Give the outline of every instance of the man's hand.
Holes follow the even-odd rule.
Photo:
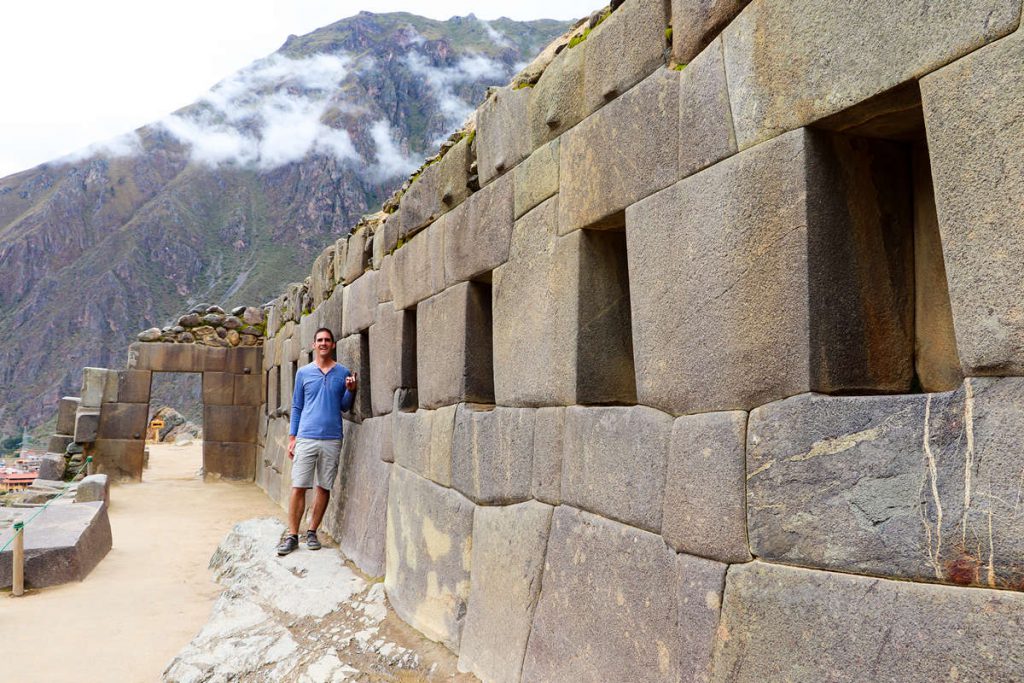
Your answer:
[[[294,451],[296,443],[296,436],[289,436],[289,439],[287,453],[289,459],[292,460],[294,459]]]
[[[345,384],[346,390],[351,392],[355,392],[357,387],[357,375],[353,373],[346,377]]]

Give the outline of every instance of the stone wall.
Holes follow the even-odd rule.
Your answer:
[[[579,27],[512,85],[493,92],[470,123],[378,213],[322,253],[305,282],[292,285],[270,306],[262,364],[267,390],[258,432],[256,483],[284,504],[291,466],[285,454],[293,375],[310,357],[313,330],[329,326],[338,337],[338,360],[360,375],[359,398],[346,426],[345,460],[325,526],[362,570],[383,576],[389,599],[402,619],[459,654],[460,666],[487,681],[846,681],[1019,680],[1024,669],[1024,518],[1020,491],[1024,462],[1024,155],[1021,0],[954,2],[803,0],[625,0]]]

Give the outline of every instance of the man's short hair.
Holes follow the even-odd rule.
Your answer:
[[[329,334],[331,342],[335,343],[334,335],[331,329],[326,327],[322,327],[317,329],[314,335],[314,341],[318,337],[321,332],[325,332]]]

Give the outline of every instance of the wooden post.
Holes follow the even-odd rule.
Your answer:
[[[15,536],[13,546],[12,558],[13,562],[12,581],[12,592],[15,597],[23,595],[24,591],[24,525],[21,521],[14,524]]]

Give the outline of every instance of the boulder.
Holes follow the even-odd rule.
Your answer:
[[[137,334],[137,339],[142,342],[153,342],[161,340],[162,333],[161,329],[157,327],[152,327]]]
[[[591,407],[573,406],[566,409],[561,491],[563,502],[612,519],[657,533],[661,530],[665,480],[665,469],[673,422],[669,415],[645,406],[621,407]]]
[[[1018,425],[1024,424],[1024,378],[973,378],[955,392],[906,396],[840,397],[801,395],[751,411],[748,436],[747,490],[750,543],[754,555],[770,561],[913,580],[1019,588],[1024,584],[1024,522],[1015,510],[1024,462],[1024,435]]]
[[[1024,655],[1024,642],[1019,636],[1024,595],[1007,591],[971,590],[787,567],[756,562],[729,567],[711,680],[739,683],[772,680],[803,681],[865,681],[884,680],[918,683],[937,680],[1016,681]]]
[[[399,466],[392,469],[388,498],[385,588],[392,607],[400,617],[429,638],[442,643],[455,652],[459,650],[469,595],[473,520],[473,504],[457,492],[437,485]]]
[[[552,511],[552,507],[533,501],[505,507],[477,507],[474,516],[472,550],[472,580],[458,666],[460,670],[474,673],[479,679],[499,683],[519,683],[521,672],[535,607],[539,597]]]
[[[1015,0],[988,0],[945,6],[942,11],[923,11],[914,2],[896,5],[880,0],[852,4],[841,0],[800,0],[784,3],[753,0],[724,31],[727,76],[739,148],[744,149],[835,113],[926,74],[1016,29],[1021,15],[1021,4]]]

